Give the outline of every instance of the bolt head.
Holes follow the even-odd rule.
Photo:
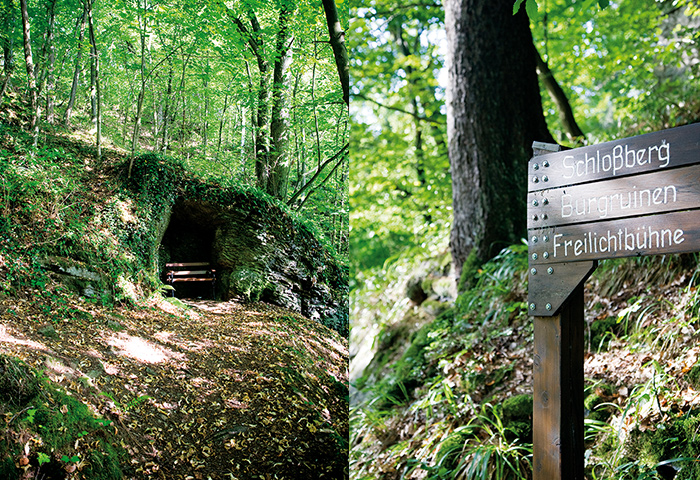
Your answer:
[[[537,207],[539,204],[538,200],[534,199],[536,200],[533,200],[532,205],[535,207]]]
[[[543,167],[549,167],[549,163],[546,159],[543,163]]]
[[[534,245],[535,244],[538,242],[538,238],[537,236],[533,236],[531,239],[531,241]]]
[[[548,302],[545,306],[545,308],[549,311],[553,310],[552,309],[552,305],[549,303]]]
[[[532,218],[533,221],[537,221],[538,220],[538,216],[537,215],[533,215]]]
[[[536,175],[534,178],[533,176],[533,181],[534,183],[538,183],[539,181],[539,179]]]
[[[545,251],[543,254],[543,257],[546,259],[550,258],[549,257],[549,253]]]
[[[536,275],[537,274],[537,270],[536,268],[532,268],[530,271],[530,272],[532,275]]]
[[[536,308],[536,307],[535,303],[530,303],[529,307],[531,311],[532,310],[535,310]]]
[[[538,254],[537,253],[533,253],[532,255],[532,259],[535,260],[537,260],[538,256]]]
[[[551,267],[550,266],[547,270],[547,273],[550,274],[550,275],[554,273],[554,269]]]
[[[542,179],[544,182],[548,182],[549,178],[548,180],[548,176],[545,175],[545,177],[544,175]]]
[[[544,243],[545,242],[548,242],[549,240],[549,238],[546,234],[543,238]]]
[[[549,203],[549,200],[546,198],[543,199],[543,204],[546,205],[550,204]]]
[[[536,170],[540,169],[539,168],[539,164],[537,163],[536,163],[533,165],[533,169]]]

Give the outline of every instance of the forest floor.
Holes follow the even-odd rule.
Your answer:
[[[105,308],[86,302],[72,306],[72,318],[48,324],[41,304],[32,301],[29,291],[26,298],[0,298],[0,353],[19,358],[65,389],[68,394],[88,405],[94,414],[112,421],[111,426],[130,456],[129,478],[168,479],[285,479],[347,478],[348,398],[347,382],[348,340],[313,321],[277,307],[261,303],[244,305],[234,302],[186,301],[187,308],[156,299],[147,308]],[[7,430],[29,449],[40,444],[41,439],[26,438],[27,432]],[[74,442],[77,454],[90,446]],[[81,478],[79,468],[66,478]],[[25,471],[25,479],[37,474]]]

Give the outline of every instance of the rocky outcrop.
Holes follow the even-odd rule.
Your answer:
[[[267,301],[300,313],[325,324],[347,322],[347,274],[325,247],[316,239],[310,230],[292,218],[279,207],[246,198],[242,194],[228,203],[198,199],[178,199],[173,207],[169,226],[163,238],[164,261],[206,261],[212,263],[217,271],[216,295],[224,300],[235,298],[250,301]]]

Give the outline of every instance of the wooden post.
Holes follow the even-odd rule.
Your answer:
[[[574,290],[557,315],[549,317],[535,316],[534,321],[535,353],[534,358],[533,432],[533,458],[534,480],[584,480],[583,381],[584,319],[583,284],[579,284]]]

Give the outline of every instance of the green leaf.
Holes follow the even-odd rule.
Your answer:
[[[531,19],[535,17],[538,11],[538,7],[537,2],[536,0],[527,0],[526,3],[525,7],[528,15]]]
[[[601,9],[604,9],[608,7],[610,3],[610,1],[608,0],[598,0],[598,3]]]
[[[50,458],[48,455],[42,452],[38,452],[38,454],[37,459],[40,466],[44,464],[49,463],[51,459]]]
[[[513,15],[517,14],[523,1],[524,0],[516,0],[513,7]]]

